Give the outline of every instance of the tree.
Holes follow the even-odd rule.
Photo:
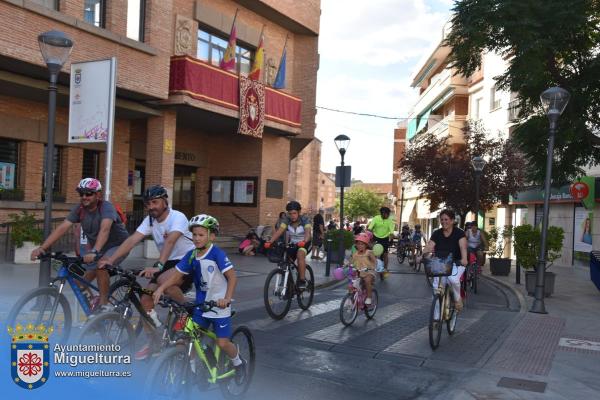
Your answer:
[[[481,122],[469,121],[464,131],[464,144],[453,147],[448,142],[448,137],[437,137],[433,132],[427,132],[417,135],[399,165],[404,178],[420,187],[420,192],[429,199],[431,208],[436,209],[442,205],[453,209],[464,222],[467,212],[475,210],[475,177],[471,163],[474,156],[483,157],[487,162],[480,179],[479,209],[482,211],[490,209],[499,202],[507,203],[509,195],[514,195],[523,184],[525,174],[524,161],[512,142],[493,135],[487,131]]]
[[[459,72],[468,77],[481,66],[481,53],[488,51],[495,52],[507,58],[509,66],[506,72],[497,78],[498,86],[517,94],[520,123],[514,132],[514,138],[529,164],[528,178],[536,183],[544,180],[547,149],[548,122],[540,107],[539,95],[550,86],[560,86],[571,92],[571,100],[560,119],[556,139],[553,175],[555,183],[564,183],[584,174],[583,167],[600,163],[600,139],[596,136],[600,131],[600,0],[485,0],[457,0],[453,9],[452,30],[445,42],[451,47],[450,62]]]
[[[385,200],[375,193],[364,188],[354,187],[344,193],[344,215],[348,217],[350,220],[354,220],[358,217],[365,217],[369,218],[379,214],[379,210]],[[339,201],[335,206],[339,211]]]

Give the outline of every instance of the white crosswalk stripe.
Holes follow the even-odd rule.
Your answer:
[[[251,321],[245,324],[251,328],[249,329],[266,330],[276,329],[289,324],[317,316],[339,308],[340,299],[336,299],[325,302],[311,305],[310,309],[305,311],[301,309],[297,308],[290,310],[284,319],[279,321],[276,321],[269,317]]]

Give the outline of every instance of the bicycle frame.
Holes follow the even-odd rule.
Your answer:
[[[434,285],[432,289],[434,297],[438,295],[442,297],[442,304],[440,312],[440,321],[445,321],[449,319],[449,310],[450,302],[449,297],[452,296],[451,291],[448,280],[446,276],[437,276],[433,278],[438,280],[437,286]]]
[[[99,292],[99,288],[88,281],[69,271],[68,266],[63,263],[54,281],[59,280],[61,281],[58,287],[58,293],[62,294],[64,288],[65,280],[68,282],[83,310],[87,317],[92,313],[86,297],[81,290],[77,282],[82,284],[87,287]],[[56,303],[53,308],[50,318],[50,321],[54,319],[55,314],[58,303]],[[53,282],[50,286],[55,286]]]

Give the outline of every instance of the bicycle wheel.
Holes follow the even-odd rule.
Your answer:
[[[79,344],[86,344],[120,345],[121,349],[121,354],[133,354],[135,349],[135,336],[133,326],[117,312],[108,312],[91,317],[85,325],[79,337]]]
[[[402,264],[403,264],[406,257],[406,250],[402,247],[403,248],[398,248],[397,253],[397,258],[399,263]]]
[[[367,319],[371,319],[374,317],[378,307],[378,293],[376,289],[372,287],[372,293],[371,298],[372,302],[370,306],[365,305],[364,308],[364,312]]]
[[[130,304],[128,296],[130,286],[131,288],[132,283],[129,279],[123,278],[110,285],[109,292],[109,300],[113,302],[115,306],[123,305],[126,301],[131,309],[131,314],[129,321],[133,327],[136,338],[142,332],[143,326],[143,322],[140,314],[138,310]]]
[[[72,326],[72,316],[69,303],[65,296],[59,293],[57,287],[45,287],[34,289],[28,292],[20,298],[10,311],[6,321],[7,326],[15,327],[17,323],[24,324],[31,323],[35,325],[43,324],[47,327],[53,326],[54,330],[52,337],[52,341],[58,343],[63,344],[68,340]]]
[[[474,294],[477,294],[478,284],[479,266],[477,266],[474,271],[472,278],[472,290]]]
[[[436,294],[433,299],[430,312],[429,327],[429,340],[430,346],[434,351],[439,346],[442,330],[443,321],[442,320],[442,296]]]
[[[192,384],[194,383],[192,379],[187,379],[191,372],[189,367],[190,363],[188,359],[187,350],[187,346],[175,346],[167,349],[155,360],[148,374],[144,388],[143,398],[148,399],[185,399],[189,398]],[[196,363],[195,368],[206,368]]]
[[[342,323],[346,326],[351,325],[355,320],[357,316],[358,312],[358,307],[354,299],[356,294],[352,293],[348,293],[342,300],[340,307],[340,319]]]
[[[455,331],[457,320],[457,316],[458,314],[455,309],[454,302],[449,299],[451,298],[448,298],[449,305],[449,309],[448,313],[449,317],[446,321],[446,323],[447,331],[449,335],[453,335]]]
[[[291,304],[292,297],[290,280],[288,277],[288,282],[284,282],[285,274],[283,270],[276,268],[269,273],[266,280],[264,288],[264,302],[267,312],[271,318],[278,320],[282,319],[289,311]]]
[[[297,291],[297,300],[298,304],[301,309],[306,310],[309,308],[313,301],[314,295],[314,274],[312,268],[308,265],[306,265],[305,278],[307,286],[305,290],[301,291]]]
[[[231,336],[231,340],[238,349],[240,356],[246,363],[244,370],[239,376],[237,375],[227,379],[223,379],[219,381],[219,386],[225,399],[237,399],[243,396],[248,389],[252,381],[255,367],[255,349],[254,340],[250,330],[244,326],[237,327]],[[223,355],[225,361],[223,371],[229,370],[233,366],[224,354]]]

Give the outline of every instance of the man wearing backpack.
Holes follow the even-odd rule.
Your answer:
[[[109,276],[107,270],[98,270],[94,262],[105,256],[111,256],[127,238],[128,234],[121,216],[110,202],[102,200],[102,187],[100,182],[93,178],[84,178],[79,183],[76,189],[81,198],[80,204],[75,206],[60,225],[56,228],[40,246],[32,251],[31,258],[33,260],[49,251],[52,245],[64,235],[73,224],[80,223],[82,231],[81,235],[82,241],[87,241],[87,253],[82,255],[87,271],[84,278],[89,281],[97,279],[100,297],[99,302],[102,310],[109,310],[108,304]]]

